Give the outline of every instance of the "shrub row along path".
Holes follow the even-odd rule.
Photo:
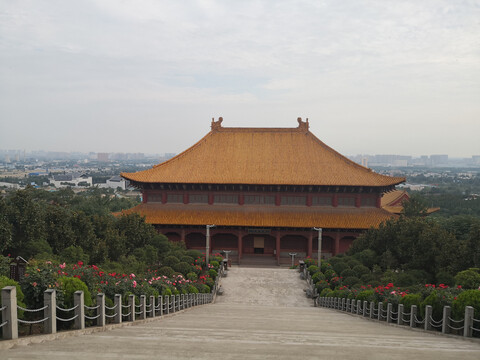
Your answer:
[[[328,309],[312,307],[312,301],[306,298],[304,292],[305,282],[300,280],[298,271],[278,268],[245,268],[233,267],[221,282],[225,292],[223,296],[218,296],[215,304],[194,308],[157,320],[76,337],[72,337],[4,350],[0,350],[0,359],[191,359],[300,359],[304,358],[323,359],[476,359],[480,359],[480,342],[448,337],[384,324]]]

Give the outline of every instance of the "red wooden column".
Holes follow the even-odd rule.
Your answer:
[[[243,232],[244,231],[240,230],[238,232],[238,259],[239,265],[241,260],[243,253],[242,255],[243,243]]]
[[[277,231],[276,236],[276,253],[277,265],[280,265],[280,231]]]
[[[311,230],[309,233],[308,239],[307,252],[307,257],[311,257],[312,255],[312,248],[313,238],[313,234]]]
[[[338,255],[340,250],[340,233],[337,231],[335,235],[335,247],[334,252],[335,250],[334,256]]]

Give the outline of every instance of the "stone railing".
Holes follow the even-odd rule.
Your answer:
[[[445,334],[459,334],[465,337],[472,337],[474,333],[480,335],[480,319],[474,319],[474,308],[470,306],[465,307],[464,319],[456,320],[451,317],[451,306],[444,306],[442,318],[437,320],[433,319],[433,308],[429,305],[426,306],[423,318],[419,315],[418,310],[416,305],[412,305],[409,311],[405,311],[404,305],[400,304],[396,306],[396,311],[394,311],[394,305],[390,303],[384,304],[380,301],[377,305],[373,302],[341,298],[327,297],[320,297],[315,300],[317,306],[329,308],[354,314],[364,317],[388,323],[406,326],[413,328],[421,328],[427,331],[435,330]]]
[[[28,309],[17,305],[16,292],[16,286],[8,286],[2,289],[2,305],[0,309],[2,316],[2,320],[0,324],[4,339],[18,339],[18,324],[34,324],[43,323],[43,333],[48,334],[53,334],[57,332],[57,321],[64,322],[73,322],[73,329],[85,329],[85,320],[91,320],[93,326],[105,327],[107,319],[111,318],[114,324],[119,324],[123,322],[133,322],[150,318],[159,317],[195,306],[211,303],[215,293],[195,293],[166,296],[150,296],[148,303],[145,295],[139,296],[139,305],[136,305],[136,295],[129,295],[127,304],[122,304],[122,295],[116,294],[114,300],[114,306],[110,307],[105,305],[105,294],[97,294],[96,305],[91,307],[84,305],[84,295],[83,291],[74,292],[74,306],[70,308],[62,308],[56,305],[56,289],[50,289],[44,292],[44,306],[37,309]],[[19,319],[17,315],[19,310],[28,313],[39,313],[43,314],[41,319],[31,321]],[[73,311],[73,316],[64,317],[66,313],[72,314]]]
[[[1,290],[0,327],[4,339],[18,339],[18,324],[24,324],[28,325],[42,323],[44,334],[53,334],[57,332],[57,321],[64,322],[73,322],[73,329],[85,329],[85,320],[89,320],[95,326],[104,327],[108,318],[115,324],[157,317],[176,312],[195,306],[214,303],[221,278],[227,269],[222,261],[214,285],[210,293],[185,294],[166,296],[150,296],[148,303],[145,295],[139,296],[139,305],[136,305],[136,295],[129,295],[127,303],[123,304],[121,295],[115,295],[113,308],[105,305],[105,294],[97,294],[95,306],[89,307],[84,304],[84,295],[82,291],[74,292],[74,306],[70,308],[63,308],[56,305],[56,289],[50,289],[44,292],[44,302],[43,307],[36,309],[28,309],[17,305],[16,294],[16,286],[7,286]],[[36,320],[27,320],[19,319],[17,315],[19,310],[25,313],[36,313],[43,314],[43,318]]]

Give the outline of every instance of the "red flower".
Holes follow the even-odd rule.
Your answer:
[[[77,263],[80,267],[83,266],[84,263],[82,261],[78,261],[78,263]]]

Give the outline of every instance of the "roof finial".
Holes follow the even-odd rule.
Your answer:
[[[219,117],[218,121],[215,122],[214,118],[212,118],[211,126],[211,130],[215,130],[222,127],[221,124],[223,121],[223,117]]]
[[[298,129],[302,131],[308,131],[309,127],[309,124],[308,119],[307,117],[305,122],[303,122],[301,117],[298,117],[297,120],[299,124]]]

